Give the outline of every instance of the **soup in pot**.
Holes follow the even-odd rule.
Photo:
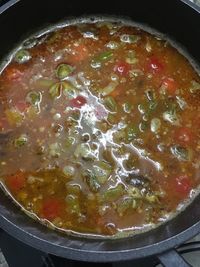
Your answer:
[[[186,57],[167,41],[140,28],[118,22],[97,21],[93,23],[78,23],[55,28],[49,32],[27,40],[13,53],[8,64],[3,69],[0,76],[0,174],[3,187],[24,211],[45,224],[60,230],[83,235],[106,236],[121,236],[145,231],[168,220],[185,207],[187,202],[192,200],[200,183],[200,77]]]

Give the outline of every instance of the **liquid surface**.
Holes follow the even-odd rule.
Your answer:
[[[167,42],[140,29],[115,23],[98,22],[91,24],[80,24],[63,27],[41,37],[28,40],[13,56],[10,62],[0,75],[0,174],[2,182],[18,204],[31,214],[35,214],[40,221],[65,231],[106,236],[112,236],[123,233],[133,233],[146,230],[167,220],[180,209],[181,203],[191,198],[194,190],[200,184],[200,107],[200,78],[186,58]]]

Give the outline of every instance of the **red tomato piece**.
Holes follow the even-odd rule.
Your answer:
[[[25,112],[28,108],[29,107],[28,103],[27,103],[24,101],[19,101],[19,102],[15,104],[16,108],[21,112]]]
[[[6,69],[5,76],[6,74],[6,79],[8,79],[10,81],[20,81],[24,73],[18,69],[14,67]]]
[[[187,175],[182,175],[178,177],[175,180],[175,188],[176,192],[180,194],[180,195],[187,196],[192,188],[190,179],[189,178]]]
[[[173,78],[164,78],[162,82],[161,87],[162,87],[166,88],[167,92],[172,95],[174,95],[178,87],[177,83],[175,82]]]
[[[79,109],[87,103],[87,99],[86,101],[85,97],[81,96],[77,96],[77,97],[71,100],[70,101],[70,106],[72,107],[79,108]]]
[[[175,138],[178,143],[182,145],[186,145],[191,144],[191,143],[193,140],[193,135],[190,128],[184,127],[180,127],[180,129],[179,127],[175,133]]]
[[[50,197],[52,198],[45,199],[42,206],[42,210],[41,212],[43,217],[47,219],[47,220],[51,220],[55,219],[55,218],[60,216],[62,208],[62,205],[60,200],[56,198]]]
[[[25,185],[26,181],[25,174],[22,172],[20,171],[16,173],[16,174],[8,176],[6,179],[6,183],[10,190],[14,193],[16,193],[22,189]]]
[[[149,71],[155,73],[153,74],[158,73],[159,73],[163,71],[164,70],[164,66],[160,59],[156,58],[158,57],[153,56],[149,58],[148,67]]]
[[[120,75],[122,76],[126,76],[128,75],[130,70],[131,70],[131,65],[125,62],[118,62],[118,64],[114,66],[114,72],[115,72]]]

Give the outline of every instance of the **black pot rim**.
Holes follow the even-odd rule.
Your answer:
[[[91,262],[115,262],[139,259],[161,254],[164,252],[176,247],[190,239],[196,235],[200,232],[200,221],[195,224],[189,228],[172,237],[151,245],[146,246],[134,249],[123,250],[115,251],[99,251],[85,250],[76,248],[76,249],[68,247],[55,244],[32,234],[26,231],[14,224],[10,221],[1,215],[0,216],[0,227],[4,230],[10,235],[28,245],[47,253],[69,259],[74,260],[84,261]]]
[[[75,248],[68,247],[53,243],[37,236],[23,229],[17,225],[13,223],[8,219],[4,216],[0,214],[0,227],[4,230],[9,234],[19,240],[31,246],[47,253],[74,260],[86,261],[95,262],[110,262],[123,261],[143,258],[151,256],[160,254],[166,251],[176,247],[196,235],[200,232],[200,221],[183,231],[169,238],[153,244],[147,246],[131,249],[115,251],[105,251],[101,250],[97,251]],[[19,0],[11,0],[7,2],[7,3],[0,7],[0,15],[12,6],[21,1]],[[188,0],[181,0],[181,1],[197,11],[200,14],[200,7],[192,3]]]

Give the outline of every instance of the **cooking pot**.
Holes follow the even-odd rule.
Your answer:
[[[93,17],[97,14],[110,15],[125,17],[136,22],[146,24],[155,29],[165,34],[182,45],[196,62],[200,61],[200,49],[199,45],[200,27],[200,8],[186,0],[146,1],[137,0],[133,1],[126,0],[120,1],[112,0],[108,1],[102,0],[101,1],[77,0],[70,1],[62,0],[51,1],[47,0],[10,0],[0,8],[0,58],[2,58],[23,39],[41,28],[65,19],[87,15]],[[16,238],[27,244],[45,252],[49,253],[69,259],[94,262],[116,262],[129,260],[133,260],[156,255],[165,267],[183,267],[189,266],[176,251],[176,247],[188,240],[200,232],[200,196],[197,196],[191,204],[181,213],[173,219],[153,230],[130,237],[116,240],[106,240],[75,237],[63,234],[49,229],[35,221],[27,216],[15,206],[11,200],[2,192],[0,195],[0,227]]]

